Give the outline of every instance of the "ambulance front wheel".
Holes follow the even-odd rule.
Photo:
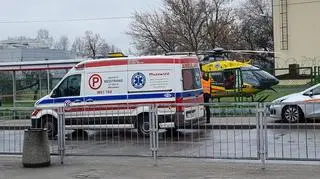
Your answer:
[[[40,127],[45,128],[47,129],[47,134],[49,138],[54,138],[57,134],[57,121],[54,117],[50,116],[45,116],[41,118],[41,122],[42,126]]]

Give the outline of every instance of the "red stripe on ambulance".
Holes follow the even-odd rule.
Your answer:
[[[82,64],[80,65],[86,68],[94,67],[111,66],[115,66],[133,64],[190,64],[194,63],[197,64],[198,62],[199,61],[195,58],[140,58],[138,59],[130,59],[126,60],[122,59],[112,60],[108,59],[99,61],[89,61],[85,64]]]

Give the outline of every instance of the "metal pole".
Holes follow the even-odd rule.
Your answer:
[[[261,103],[259,103],[259,119],[260,123],[259,121],[260,127],[259,126],[260,140],[260,157],[262,164],[262,169],[265,169],[265,151],[264,134],[264,119],[263,121],[264,111],[263,104]]]
[[[58,119],[58,149],[60,157],[60,163],[63,164],[64,164],[65,147],[65,125],[64,112],[64,108],[62,107],[61,106],[58,110],[59,114],[57,115],[59,116]]]
[[[16,71],[13,71],[12,79],[13,81],[13,107],[16,107]]]
[[[50,92],[50,72],[51,71],[47,70],[47,94],[51,93]]]
[[[151,105],[150,108],[149,118],[150,130],[150,149],[151,149],[154,162],[154,166],[155,166],[159,165],[157,163],[158,142],[158,125],[157,108],[156,109],[155,105]]]
[[[41,76],[41,72],[40,70],[38,74],[39,82],[39,96],[42,97],[42,83]]]
[[[268,129],[267,124],[268,126],[267,118],[267,114],[266,110],[267,110],[266,104],[264,104],[263,109],[264,107],[263,118],[264,134],[264,157],[266,161],[268,157]]]
[[[158,114],[157,110],[158,108],[156,105],[154,114],[155,122],[155,149],[156,147],[155,155],[155,159],[156,161],[155,166],[159,165],[157,163],[158,152],[159,148],[159,130],[158,125],[159,127],[158,123],[159,125],[158,118]]]
[[[257,132],[256,130],[257,134],[256,138],[257,140],[257,156],[259,160],[261,160],[260,151],[261,153],[260,148],[261,150],[260,144],[261,146],[260,138],[261,140],[260,135],[260,121],[261,123],[260,119],[259,114],[260,116],[259,112],[260,114],[260,108],[259,104],[260,103],[256,104],[256,128]]]

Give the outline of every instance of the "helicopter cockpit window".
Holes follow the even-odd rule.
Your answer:
[[[263,70],[255,70],[254,72],[259,79],[274,79],[274,77],[270,74]]]
[[[270,74],[265,71],[253,66],[249,67],[246,67],[242,68],[242,72],[244,76],[243,78],[244,82],[251,84],[255,86],[257,86],[261,85],[261,82],[276,80],[276,78]]]
[[[259,70],[260,69],[254,68],[245,67],[241,69],[242,71],[242,79],[244,83],[246,83],[250,84],[254,86],[259,86],[259,84],[260,84],[258,79],[257,78],[257,77],[253,74]]]
[[[250,84],[254,86],[259,86],[259,82],[255,76],[254,75],[252,71],[242,71],[242,78],[244,83],[246,83]]]

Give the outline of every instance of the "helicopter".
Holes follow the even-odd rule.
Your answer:
[[[258,99],[254,99],[258,93],[266,90],[270,90],[275,91],[272,87],[278,84],[279,80],[271,74],[252,64],[252,59],[242,60],[233,60],[230,58],[230,54],[235,54],[239,56],[243,56],[243,54],[272,53],[272,52],[259,51],[237,50],[226,50],[222,48],[217,48],[210,51],[195,52],[200,62],[200,66],[202,73],[208,73],[211,80],[211,96],[213,100],[216,99],[220,102],[220,98],[230,97],[234,97],[236,101],[240,101],[244,98],[251,98],[251,101],[263,102],[270,96],[266,95],[261,95]],[[184,53],[190,55],[192,53]]]

